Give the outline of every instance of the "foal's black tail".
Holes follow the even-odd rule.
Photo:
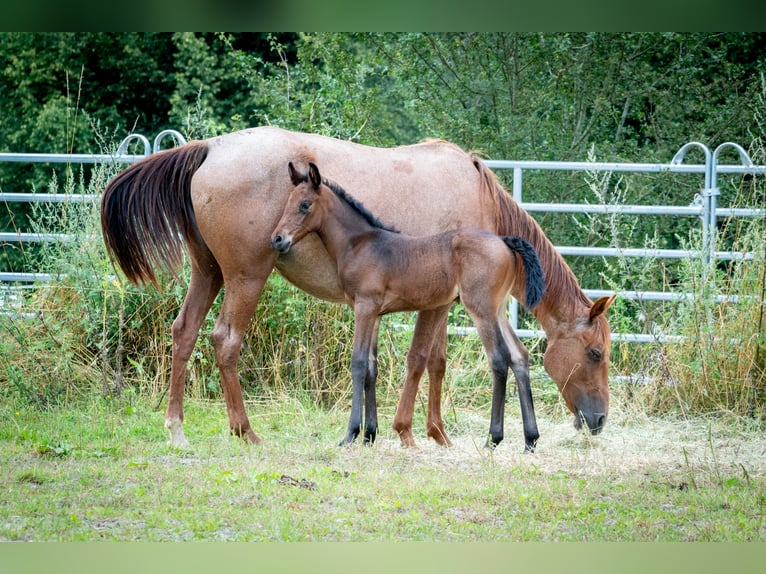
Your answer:
[[[206,141],[192,141],[182,146],[159,152],[140,160],[121,172],[109,182],[102,197],[101,210],[102,232],[106,248],[111,260],[121,268],[132,283],[157,283],[155,269],[166,268],[174,272],[182,262],[184,241],[192,237],[200,238],[192,205],[190,191],[192,176],[207,157],[208,146]]]
[[[502,238],[506,245],[513,251],[519,254],[522,260],[525,272],[526,280],[526,287],[525,300],[523,303],[527,309],[533,309],[542,299],[545,293],[545,281],[544,276],[537,253],[530,243],[525,240],[515,236],[504,236]]]

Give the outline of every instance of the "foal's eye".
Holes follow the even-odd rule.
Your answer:
[[[299,208],[300,213],[304,214],[308,213],[310,209],[312,204],[310,201],[306,200],[300,203]]]
[[[602,360],[602,354],[601,350],[594,348],[592,348],[588,350],[588,354],[591,360],[595,361],[597,362]]]

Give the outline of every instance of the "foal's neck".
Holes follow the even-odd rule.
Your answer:
[[[327,196],[323,198],[325,202],[323,217],[317,232],[332,258],[337,261],[347,252],[355,247],[364,239],[373,234],[388,234],[393,232],[373,225],[360,213],[353,207],[334,193],[328,190]]]

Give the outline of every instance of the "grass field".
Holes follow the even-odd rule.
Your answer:
[[[613,409],[606,431],[596,438],[573,430],[569,416],[554,413],[538,414],[541,437],[536,454],[522,455],[522,433],[512,397],[506,417],[506,439],[493,453],[482,448],[489,417],[485,408],[451,409],[446,424],[456,446],[447,450],[425,440],[422,419],[416,419],[417,449],[402,449],[389,427],[393,412],[384,408],[381,414],[382,433],[373,447],[335,447],[345,428],[348,413],[341,409],[327,411],[290,398],[247,404],[253,425],[266,442],[251,447],[228,435],[223,402],[187,401],[186,430],[192,447],[178,451],[166,446],[162,409],[130,394],[118,400],[91,399],[79,405],[42,411],[11,404],[0,405],[0,540],[49,541],[189,541],[693,541],[766,541],[766,437],[761,423],[730,417],[670,419]]]

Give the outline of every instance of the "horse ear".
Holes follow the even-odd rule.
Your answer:
[[[289,162],[288,167],[288,171],[292,184],[296,186],[305,181],[305,176],[301,176],[296,170],[292,162]]]
[[[311,183],[315,190],[319,189],[321,185],[321,176],[318,167],[313,163],[309,163],[309,179]]]
[[[596,300],[593,304],[590,310],[589,318],[591,322],[598,316],[605,313],[614,301],[616,298],[616,294],[614,294],[610,297],[602,297]]]

